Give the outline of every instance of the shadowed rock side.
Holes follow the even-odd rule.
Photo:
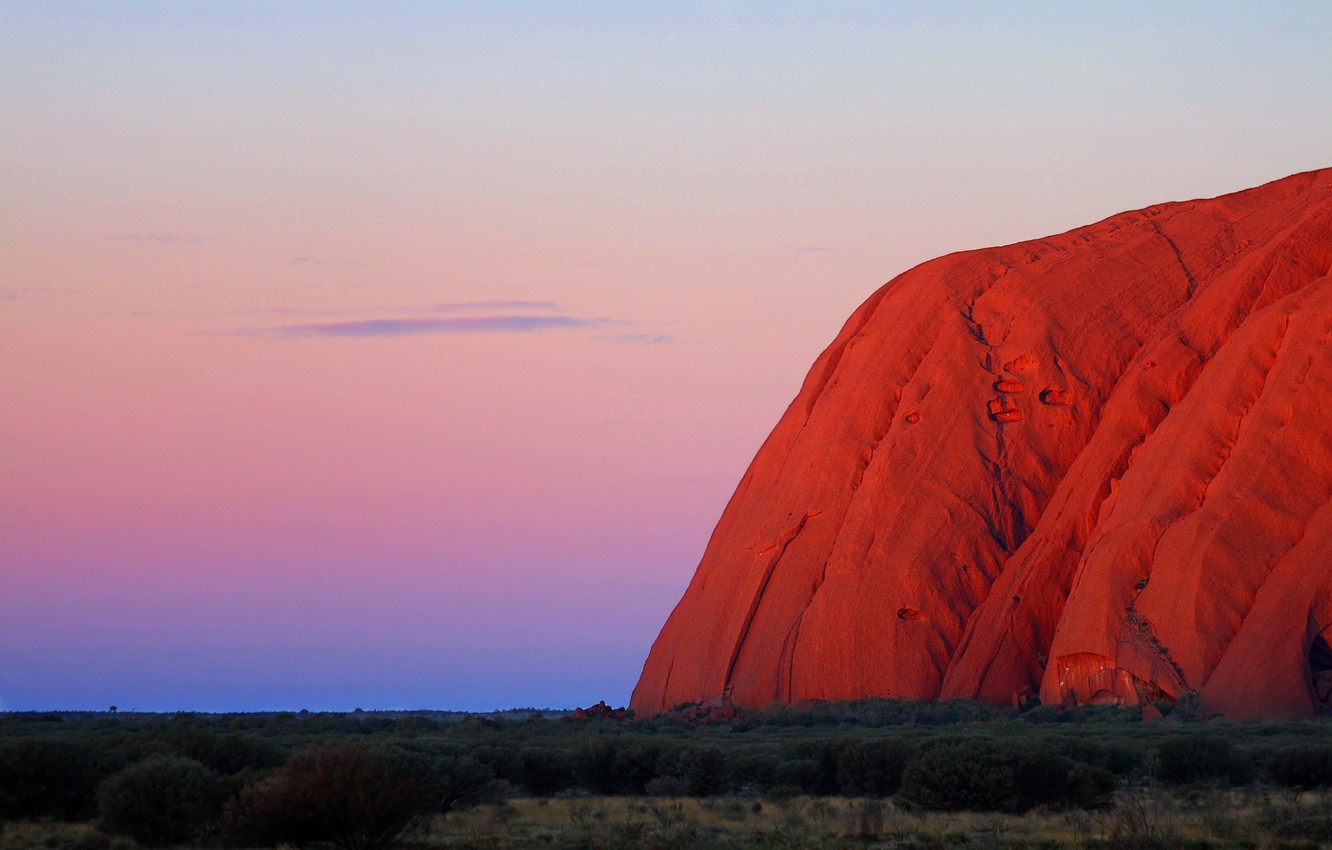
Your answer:
[[[696,575],[652,647],[630,705],[642,715],[686,702],[725,699],[746,708],[819,699],[973,697],[1005,703],[1038,694],[1045,704],[1140,703],[1197,691],[1205,708],[1233,715],[1309,715],[1332,707],[1332,263],[1332,172],[1330,168],[1214,199],[1153,206],[1051,238],[938,258],[900,276],[869,297],[814,365],[799,394],[756,456],[714,531]]]

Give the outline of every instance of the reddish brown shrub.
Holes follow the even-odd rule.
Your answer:
[[[228,805],[224,820],[224,832],[237,844],[252,846],[285,843],[300,845],[315,841],[329,841],[349,850],[383,850],[394,845],[431,807],[434,795],[427,770],[404,758],[374,750],[359,741],[314,746],[296,753],[281,769],[245,789]]]

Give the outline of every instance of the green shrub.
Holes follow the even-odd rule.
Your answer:
[[[1332,786],[1332,745],[1325,743],[1311,743],[1277,750],[1267,759],[1266,772],[1273,782],[1286,787],[1295,787],[1307,790],[1316,788]]]
[[[146,847],[159,847],[180,843],[198,835],[206,823],[216,817],[219,808],[215,793],[217,775],[197,760],[178,756],[158,754],[130,766],[103,781],[98,788],[98,826],[103,832],[131,837]]]
[[[519,774],[516,781],[531,794],[542,797],[549,796],[571,787],[575,781],[575,764],[569,754],[560,749],[539,747],[529,747],[521,750],[519,754]]]
[[[1251,766],[1235,749],[1228,739],[1213,734],[1192,734],[1170,737],[1161,742],[1156,749],[1158,768],[1163,779],[1180,784],[1192,782],[1221,780],[1237,783],[1247,781],[1251,775]]]
[[[749,747],[731,748],[728,754],[733,780],[737,785],[754,790],[761,790],[771,786],[781,764],[780,756],[774,749],[767,747]]]
[[[782,796],[805,793],[817,793],[816,789],[820,786],[822,773],[820,766],[816,761],[806,758],[784,759],[778,766],[770,782],[769,790],[778,789]]]
[[[19,819],[34,819],[52,817],[68,820],[78,820],[91,818],[96,810],[96,790],[102,776],[91,748],[86,744],[60,740],[23,740],[0,746],[0,818]]]
[[[902,741],[893,739],[871,739],[853,743],[840,751],[837,762],[837,779],[841,793],[848,796],[882,797],[894,794],[899,788],[903,771],[911,753],[911,748]]]
[[[819,795],[835,795],[839,789],[838,769],[841,752],[851,743],[844,739],[817,738],[788,745],[783,748],[783,755],[788,762],[779,773],[778,781],[782,784],[795,784],[804,794]]]
[[[902,775],[899,796],[904,802],[929,810],[960,810],[1024,812],[1036,806],[1094,808],[1107,805],[1115,786],[1114,777],[1106,771],[1077,762],[1025,741],[1002,742],[985,739],[950,737],[927,742],[909,761]]]
[[[262,770],[278,766],[285,760],[285,754],[279,746],[265,739],[235,734],[219,735],[209,730],[184,728],[170,730],[162,739],[183,756],[199,761],[212,770],[223,775],[233,775],[248,770]]]
[[[515,782],[520,781],[522,774],[521,754],[518,749],[510,746],[500,746],[485,745],[472,748],[468,755],[487,768],[493,773],[495,778]]]
[[[678,764],[679,775],[685,780],[690,796],[705,797],[721,792],[724,788],[727,778],[727,762],[726,755],[719,746],[710,744],[686,749],[680,754]]]
[[[1044,745],[1058,754],[1079,762],[1103,769],[1120,776],[1130,773],[1141,765],[1143,757],[1135,750],[1122,744],[1096,741],[1060,735],[1045,739]]]
[[[578,752],[577,775],[580,783],[591,792],[599,794],[614,794],[619,790],[620,784],[617,772],[620,754],[620,741],[615,738],[597,738],[587,742]]]
[[[611,737],[599,737],[588,741],[579,752],[577,775],[581,784],[590,791],[602,795],[642,794],[648,782],[660,775],[669,774],[678,756],[665,752],[663,746],[655,742],[634,741]],[[664,764],[668,769],[660,771],[659,766]]]
[[[435,759],[430,766],[430,780],[435,792],[434,808],[437,812],[446,813],[455,808],[464,808],[501,798],[500,785],[492,768],[469,755],[457,757],[447,756]]]

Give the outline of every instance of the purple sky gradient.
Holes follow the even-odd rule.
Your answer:
[[[818,353],[862,300],[897,272],[942,253],[1046,235],[1159,201],[1216,195],[1332,163],[1332,119],[1321,83],[1332,78],[1332,8],[1324,4],[1132,3],[1094,8],[1056,3],[589,4],[491,3],[0,3],[0,588],[0,709],[495,708],[625,702],[654,635],[687,583],[726,500]]]

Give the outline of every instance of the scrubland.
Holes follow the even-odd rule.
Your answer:
[[[141,847],[312,847],[381,850],[388,848],[800,848],[1332,848],[1332,718],[1302,721],[1199,719],[1182,705],[1155,722],[1142,722],[1137,708],[1008,711],[970,702],[926,703],[872,700],[775,711],[721,722],[693,723],[677,718],[576,720],[533,709],[490,715],[413,712],[202,714],[0,713],[0,849],[132,850]]]

